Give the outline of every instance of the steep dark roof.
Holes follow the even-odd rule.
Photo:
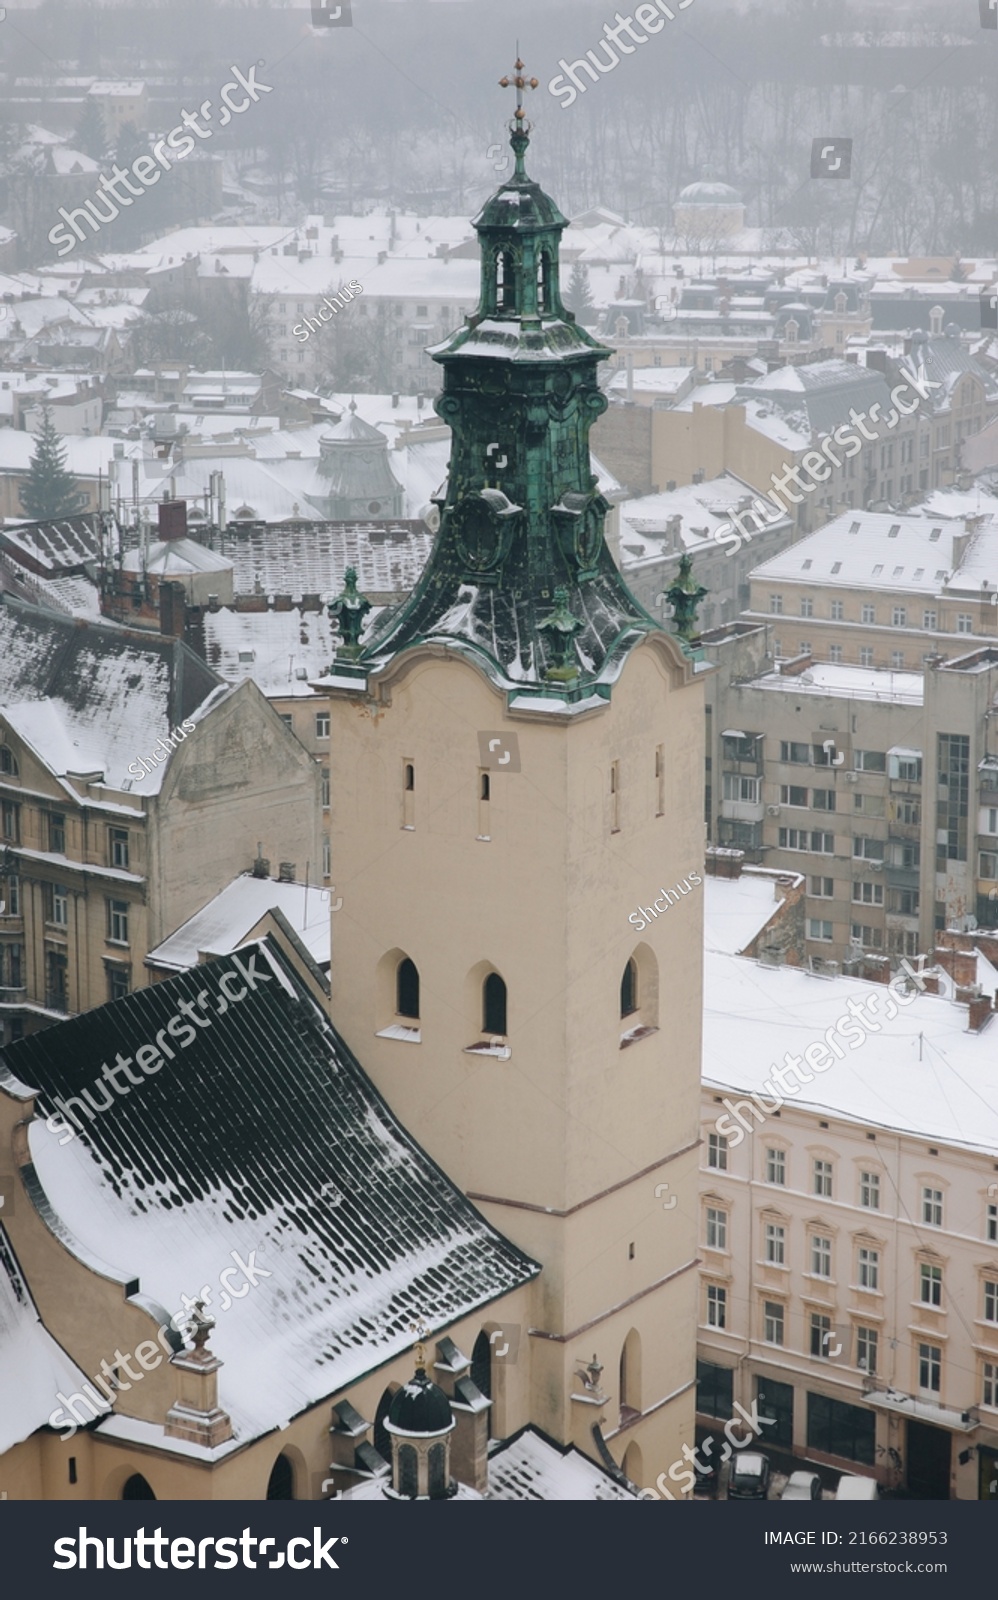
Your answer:
[[[31,1123],[28,1187],[47,1222],[76,1256],[173,1313],[206,1284],[213,1290],[211,1348],[223,1361],[218,1394],[242,1440],[277,1426],[411,1347],[411,1325],[422,1318],[429,1337],[536,1276],[541,1268],[493,1229],[399,1124],[358,1063],[270,939],[265,939],[232,956],[202,966],[21,1041],[0,1057],[0,1085],[15,1093],[26,1084],[39,1089],[39,1117],[62,1116],[54,1099],[95,1089],[103,1063],[172,1037],[174,1056],[112,1103],[91,1121],[77,1108],[84,1130],[67,1143],[61,1124]],[[232,1267],[234,1250],[246,1262],[253,1251],[262,1280],[240,1298],[218,1293],[220,1274]],[[206,991],[209,1026],[183,1045],[179,1006]],[[237,1001],[239,965],[253,967],[257,985]],[[219,1013],[225,973],[231,1002]]]

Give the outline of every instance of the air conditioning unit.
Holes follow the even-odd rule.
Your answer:
[[[772,804],[766,806],[767,816],[776,817],[780,815],[782,809],[780,805],[776,804]]]
[[[845,775],[847,781],[851,783],[857,783],[859,775],[858,772],[852,771],[847,771]]]
[[[871,871],[882,871],[884,866],[884,861],[868,861],[866,864]]]

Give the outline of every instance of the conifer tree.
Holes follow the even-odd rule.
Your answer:
[[[67,469],[64,449],[53,423],[50,408],[45,405],[42,410],[42,424],[37,436],[27,478],[20,490],[21,504],[27,516],[37,520],[50,520],[74,515],[86,501],[86,497],[75,489],[74,479]]]

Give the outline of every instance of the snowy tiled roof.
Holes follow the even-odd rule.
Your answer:
[[[411,1347],[411,1324],[421,1317],[431,1337],[535,1277],[541,1268],[493,1229],[407,1133],[270,939],[146,989],[23,1040],[6,1051],[9,1091],[25,1085],[42,1091],[28,1137],[44,1218],[71,1253],[92,1270],[140,1283],[142,1296],[171,1312],[204,1284],[216,1285],[235,1252],[254,1259],[262,1280],[241,1297],[209,1307],[217,1319],[210,1346],[220,1359],[219,1400],[243,1442],[278,1427]],[[57,1111],[52,1096],[78,1095],[101,1077],[101,1064],[117,1051],[136,1054],[206,989],[212,1028],[175,1047],[156,1073],[113,1102],[72,1140],[60,1143],[42,1120]],[[223,1006],[222,979],[228,975],[229,1006]]]
[[[223,553],[234,563],[236,595],[283,594],[298,599],[304,594],[318,594],[328,599],[343,591],[346,568],[353,566],[357,572],[360,591],[405,595],[414,587],[434,541],[425,523],[413,521],[374,524],[322,521],[304,525],[262,528],[229,526],[223,538]]]
[[[273,908],[279,909],[305,945],[317,965],[328,967],[330,959],[331,916],[329,890],[244,874],[236,878],[175,932],[149,953],[148,961],[155,966],[185,970],[197,964],[199,953],[222,957],[240,946],[265,914]]]
[[[69,1394],[79,1390],[86,1377],[44,1328],[14,1253],[6,1229],[0,1224],[0,1423],[0,1456],[49,1422],[59,1391]]]
[[[572,1500],[633,1501],[638,1499],[637,1493],[614,1480],[605,1469],[571,1445],[562,1446],[536,1427],[529,1425],[499,1445],[489,1456],[489,1500],[564,1501]]]

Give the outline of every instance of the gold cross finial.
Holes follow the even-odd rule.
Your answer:
[[[499,85],[505,88],[512,85],[516,87],[517,95],[516,107],[514,115],[518,126],[522,123],[526,115],[523,105],[523,91],[527,86],[535,90],[539,85],[539,80],[533,77],[529,78],[524,76],[525,65],[517,53],[517,58],[515,64],[513,77],[505,76],[499,80]]]
[[[416,1335],[416,1340],[414,1353],[416,1369],[425,1371],[426,1361],[425,1344],[426,1328],[421,1316],[417,1321],[410,1324],[410,1331]]]

